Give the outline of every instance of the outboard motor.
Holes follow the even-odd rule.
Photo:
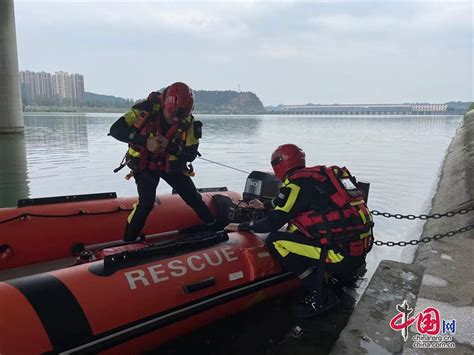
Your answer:
[[[253,199],[258,199],[263,202],[271,200],[277,196],[281,184],[280,180],[276,178],[274,174],[269,172],[256,171],[252,171],[247,178],[245,188],[243,193],[243,197],[244,201],[249,201]]]
[[[273,173],[257,171],[253,171],[248,176],[243,194],[243,201],[248,202],[254,199],[257,199],[263,202],[273,200],[278,194],[281,181],[275,177]],[[264,217],[268,211],[264,210],[259,210],[242,206],[237,204],[230,207],[229,213],[230,219],[233,222],[238,223],[246,221],[258,220]]]

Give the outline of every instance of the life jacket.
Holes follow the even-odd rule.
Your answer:
[[[165,133],[164,133],[159,121],[163,118],[160,103],[154,103],[151,113],[143,110],[134,110],[137,118],[133,125],[137,130],[138,134],[150,137],[160,135],[166,138],[170,143],[174,143],[180,151],[186,146],[187,132],[194,119],[192,115],[171,125]],[[128,166],[135,171],[140,171],[146,168],[152,171],[176,172],[181,171],[185,168],[185,163],[180,162],[176,156],[164,151],[158,154],[155,154],[147,150],[146,146],[142,147],[133,144],[129,144],[129,148],[127,154]]]
[[[373,223],[371,215],[365,201],[365,194],[358,188],[356,179],[352,176],[347,168],[334,166],[328,167],[322,165],[297,170],[288,177],[289,181],[301,178],[311,178],[316,181],[319,190],[331,200],[330,207],[323,211],[318,211],[314,209],[300,213],[290,220],[290,225],[294,225],[297,229],[313,241],[317,246],[324,246],[344,253],[351,256],[361,256],[366,254],[371,248],[373,241],[372,231]]]

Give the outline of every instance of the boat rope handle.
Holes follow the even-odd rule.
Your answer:
[[[110,211],[93,212],[89,212],[83,209],[82,209],[75,213],[67,214],[54,214],[52,215],[48,214],[44,214],[24,213],[17,216],[13,217],[0,221],[0,224],[8,223],[9,222],[20,219],[24,220],[28,217],[54,218],[63,218],[79,216],[89,216],[100,215],[111,214],[121,212],[130,212],[134,209],[123,208],[119,206],[117,209]]]

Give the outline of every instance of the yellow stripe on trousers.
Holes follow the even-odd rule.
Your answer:
[[[127,219],[128,223],[130,224],[133,217],[137,208],[137,203],[134,203],[133,205],[133,209],[131,213],[129,215]]]
[[[295,254],[313,259],[319,260],[321,253],[321,248],[317,247],[285,240],[279,240],[272,243],[279,254],[285,257],[290,253],[294,253]],[[341,262],[344,257],[339,253],[334,252],[332,249],[328,251],[327,258],[333,263]]]

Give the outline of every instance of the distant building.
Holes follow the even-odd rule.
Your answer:
[[[345,104],[315,105],[309,104],[307,105],[284,105],[280,108],[282,113],[293,114],[311,114],[315,115],[348,114],[354,115],[371,114],[388,115],[421,114],[447,113],[448,104]]]
[[[20,74],[20,83],[23,84],[27,85],[33,98],[38,96],[35,90],[37,86],[35,83],[36,79],[35,78],[35,74],[37,74],[31,71],[27,70],[25,71],[21,71]]]
[[[83,75],[77,74],[73,74],[72,73],[71,78],[72,97],[76,103],[80,103],[81,105],[84,101],[84,79]]]
[[[64,99],[65,98],[72,98],[72,92],[69,75],[67,72],[58,71],[53,76],[52,74],[53,92],[54,96],[57,96]]]
[[[52,74],[44,72],[34,72],[27,70],[20,72],[20,80],[21,84],[26,84],[31,94],[31,99],[40,98],[49,98],[58,97],[64,99],[71,99],[73,104],[82,104],[84,101],[84,79],[83,75],[77,74],[73,74],[69,75],[67,72],[59,71]]]
[[[38,79],[36,80],[38,87],[38,96],[47,97],[52,97],[53,95],[52,82],[52,77],[50,73],[42,72],[38,73],[36,73]]]

